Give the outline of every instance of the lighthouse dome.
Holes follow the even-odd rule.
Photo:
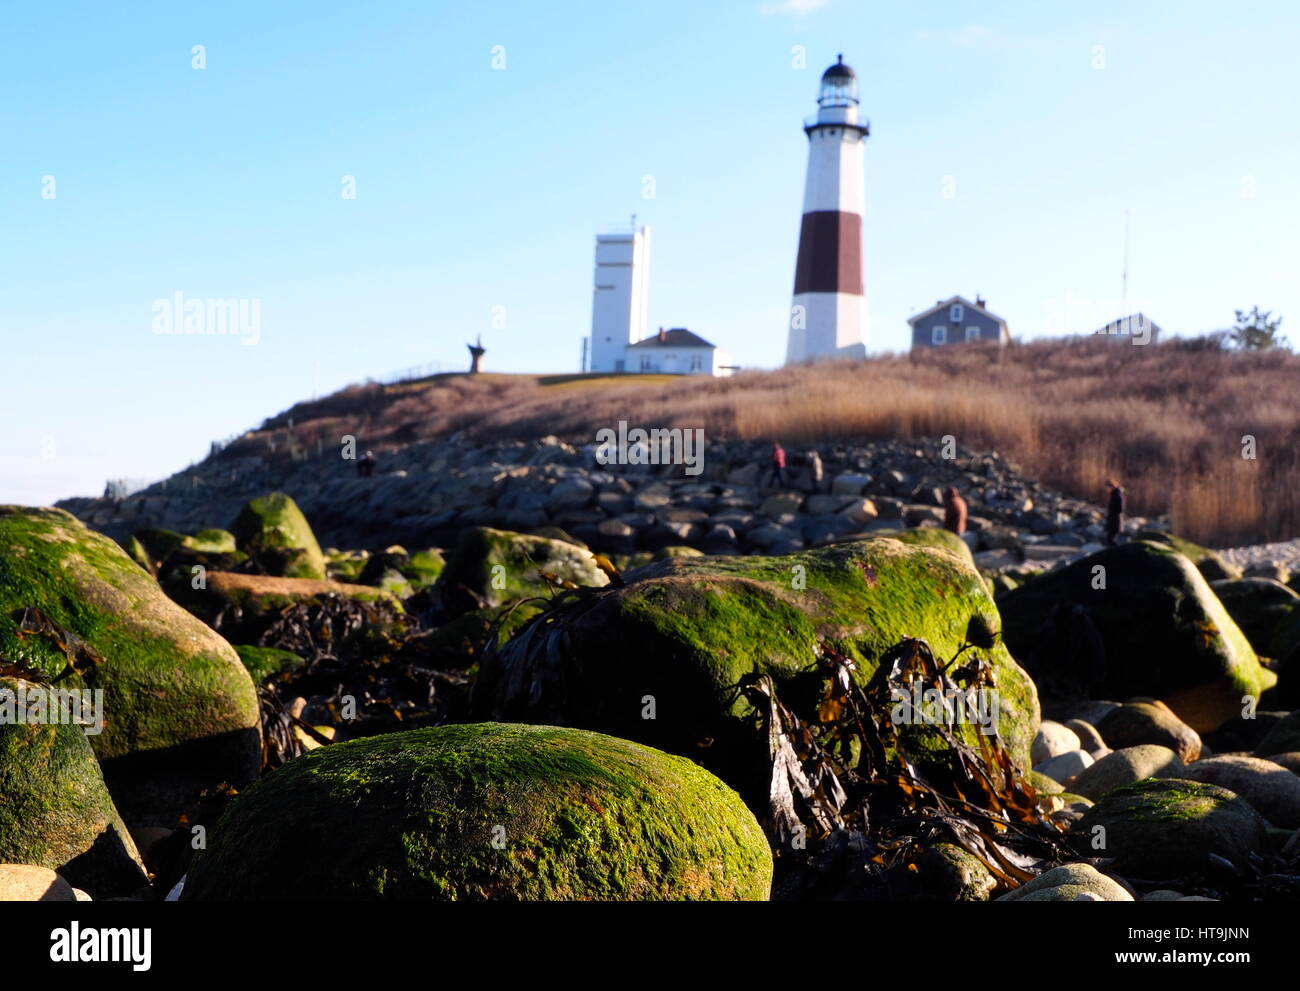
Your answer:
[[[836,64],[831,65],[823,74],[818,102],[821,107],[843,107],[858,104],[858,92],[856,72],[844,62],[841,54]]]
[[[823,82],[838,79],[856,79],[856,73],[851,67],[843,62],[842,54],[840,55],[836,64],[831,65],[824,73],[822,77]]]

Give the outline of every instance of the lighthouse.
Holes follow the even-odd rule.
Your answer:
[[[859,117],[857,77],[841,57],[822,74],[817,114],[805,122],[804,130],[810,144],[786,358],[786,364],[841,358],[864,358],[866,306],[863,288],[862,239],[864,198],[863,153],[870,126]]]

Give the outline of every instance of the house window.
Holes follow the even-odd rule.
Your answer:
[[[615,360],[615,372],[623,372],[625,369],[625,362],[622,360]]]
[[[697,354],[691,356],[690,363],[690,372],[698,372],[702,370],[702,356]]]
[[[950,319],[952,323],[960,324],[964,318],[964,306],[960,303],[951,305],[950,312]]]
[[[643,372],[649,371],[651,363],[649,356],[642,356],[640,360],[640,370]]]
[[[937,325],[932,328],[932,345],[942,345],[946,343],[946,327],[941,325]]]
[[[978,340],[980,339],[980,329],[978,326],[968,325],[965,328],[965,340],[968,342]]]

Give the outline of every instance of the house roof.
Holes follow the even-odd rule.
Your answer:
[[[953,296],[920,313],[909,318],[908,323],[913,325],[942,310],[946,309],[955,303],[960,303],[966,307],[981,312],[1005,326],[1006,320],[988,311],[985,307],[979,306],[960,296]]]
[[[1141,328],[1145,325],[1157,333],[1161,333],[1161,329],[1157,324],[1144,314],[1140,312],[1109,322],[1094,333],[1099,334],[1131,334],[1134,327]]]
[[[715,349],[714,345],[685,328],[674,328],[644,339],[628,347],[635,348],[667,347],[684,348],[702,348]]]

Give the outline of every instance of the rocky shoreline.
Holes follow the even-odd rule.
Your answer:
[[[415,445],[382,457],[373,477],[331,460],[249,464],[218,456],[171,482],[123,500],[68,500],[63,511],[0,507],[0,689],[32,704],[54,687],[102,695],[102,729],[38,718],[0,720],[0,778],[23,815],[0,814],[0,887],[100,900],[444,899],[1285,900],[1300,898],[1300,602],[1283,561],[1216,553],[1168,533],[1164,520],[1130,519],[1119,546],[1103,547],[1101,511],[1025,479],[998,455],[884,441],[793,451],[787,485],[766,487],[766,444],[715,443],[698,477],[670,467],[596,465],[593,452],[549,438],[533,443]],[[951,484],[969,501],[969,532],[943,530],[942,491]],[[30,756],[51,747],[65,754],[52,778]]]

